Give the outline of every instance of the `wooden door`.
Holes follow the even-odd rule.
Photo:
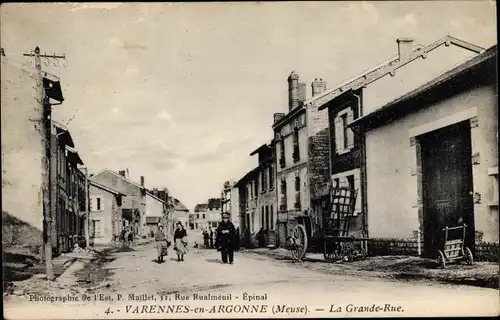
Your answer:
[[[440,249],[443,245],[443,234],[442,229],[446,226],[453,227],[465,222],[468,226],[466,243],[472,250],[474,238],[474,228],[472,171],[471,154],[471,138],[469,120],[424,135],[420,140],[421,145],[424,218],[424,253],[429,256],[435,255],[436,249]],[[460,237],[459,233],[449,235],[455,238]]]

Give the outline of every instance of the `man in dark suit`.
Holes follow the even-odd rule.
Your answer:
[[[221,251],[221,255],[222,261],[225,264],[229,262],[229,264],[233,264],[234,260],[235,232],[235,228],[233,224],[229,219],[229,215],[225,212],[222,217],[222,220],[216,230],[216,240],[217,248]]]

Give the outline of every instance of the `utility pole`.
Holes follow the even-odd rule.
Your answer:
[[[52,109],[49,99],[46,95],[43,83],[44,78],[41,65],[41,58],[51,59],[65,59],[65,55],[54,55],[40,54],[40,48],[37,46],[33,52],[23,54],[23,56],[30,57],[34,57],[34,61],[37,74],[37,86],[36,99],[42,106],[42,125],[44,129],[45,151],[45,155],[42,167],[43,208],[43,244],[44,248],[43,252],[45,262],[47,279],[51,281],[55,279],[52,257],[52,231],[54,214],[51,209],[51,188],[51,156],[52,152],[51,141],[51,115]]]

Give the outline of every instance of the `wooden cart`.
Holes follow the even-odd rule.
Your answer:
[[[469,248],[465,246],[465,241],[467,229],[467,225],[463,224],[462,226],[451,227],[451,228],[447,226],[441,230],[444,232],[444,243],[442,248],[438,250],[438,255],[437,259],[439,264],[442,268],[446,268],[446,264],[450,262],[459,261],[464,261],[471,266],[473,263],[473,256],[472,252]],[[460,237],[455,239],[450,239],[450,231],[460,232]]]
[[[350,235],[350,226],[354,211],[357,195],[357,191],[349,188],[341,187],[330,188],[330,194],[329,209],[323,212],[323,227],[319,230],[315,230],[311,221],[311,217],[307,215],[296,217],[297,223],[288,240],[292,258],[299,261],[303,259],[307,251],[310,251],[313,243],[321,247],[326,262],[331,262],[342,259],[348,261],[365,256],[366,252],[361,248],[356,246],[359,242],[368,239],[362,238],[356,238]]]

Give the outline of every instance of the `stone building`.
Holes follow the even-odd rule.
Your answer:
[[[230,215],[230,220],[235,226],[236,229],[241,227],[239,207],[239,195],[238,190],[235,186],[235,182],[233,180],[229,180],[224,183],[221,193],[221,207],[222,213],[226,213]]]
[[[117,173],[108,169],[106,169],[90,178],[93,181],[124,194],[122,206],[122,223],[126,226],[131,226],[135,234],[141,237],[148,237],[156,228],[161,219],[166,216],[168,210],[168,206],[167,202],[159,198],[146,188],[144,184],[144,175],[140,179],[140,184],[129,179],[126,170],[122,170]]]
[[[274,141],[268,144],[264,144],[252,152],[250,155],[258,155],[258,166],[250,171],[234,185],[239,190],[240,204],[241,227],[240,234],[244,245],[249,246],[254,246],[258,245],[258,233],[261,232],[265,239],[264,246],[277,246],[277,240],[276,223],[278,207],[277,209],[275,172],[276,160],[274,150]]]
[[[85,177],[78,167],[84,164],[75,148],[74,150],[75,145],[68,128],[52,120],[51,167],[51,206],[56,218],[52,225],[53,229],[52,231],[54,247],[53,251],[57,254],[65,252],[71,251],[75,244],[84,239],[85,207],[86,196],[85,185]]]
[[[280,245],[284,245],[286,239],[297,222],[295,218],[302,216],[310,216],[312,225],[306,227],[308,234],[314,236],[315,231],[320,224],[321,199],[327,195],[324,191],[328,182],[329,169],[328,164],[328,119],[326,111],[321,111],[315,106],[307,107],[304,103],[306,99],[306,85],[299,82],[299,75],[293,71],[288,78],[289,104],[288,113],[275,113],[272,127],[274,132],[276,163],[278,209],[278,236]],[[313,94],[319,96],[326,88],[326,81],[316,79],[312,84]]]
[[[90,181],[89,191],[91,204],[90,209],[89,234],[95,244],[110,244],[119,241],[119,237],[124,226],[122,216],[122,200],[125,195],[117,191],[93,181]]]
[[[369,232],[369,207],[377,204],[371,204],[366,195],[366,157],[364,143],[364,136],[352,131],[349,124],[365,114],[409,91],[414,89],[442,73],[447,71],[459,62],[473,57],[484,49],[451,36],[447,36],[427,46],[413,44],[413,39],[403,38],[397,39],[398,48],[398,54],[386,61],[350,79],[331,89],[327,90],[306,102],[308,109],[328,110],[329,119],[330,169],[330,183],[334,185],[347,186],[358,191],[354,215],[351,225],[351,235],[358,237],[373,237]],[[385,184],[379,190],[385,190]],[[384,146],[384,141],[378,141]],[[390,180],[390,175],[385,178]]]
[[[39,82],[37,70],[2,55],[1,63],[2,147],[2,212],[3,230],[2,242],[6,251],[10,247],[26,248],[35,253],[39,253],[42,245],[42,233],[44,229],[44,214],[52,219],[52,252],[56,255],[69,250],[83,230],[81,222],[85,196],[83,173],[76,168],[81,162],[66,128],[57,128],[54,122],[47,121],[49,128],[44,128],[45,108],[49,105],[59,105],[64,101],[59,78],[46,72],[42,74],[43,80]],[[50,181],[51,189],[50,196],[44,193],[42,181]],[[45,91],[45,101],[36,100],[41,94],[38,88]],[[45,173],[42,168],[50,162],[51,166]],[[51,133],[52,139],[48,139],[46,130]],[[43,206],[46,201],[48,206],[46,211]],[[47,176],[49,169],[52,174]]]
[[[466,245],[472,249],[476,257],[498,259],[498,116],[496,67],[497,49],[496,45],[410,92],[357,119],[351,126],[364,135],[366,181],[370,237],[388,239],[385,244],[401,242],[407,240],[415,244],[411,253],[434,257],[442,239],[442,228],[467,223]],[[381,181],[385,182],[383,189],[378,185]],[[381,249],[374,245],[374,250]]]
[[[207,203],[199,204],[196,205],[194,211],[195,216],[194,223],[196,230],[211,229],[217,228],[218,225],[221,220],[221,198],[209,198]]]

